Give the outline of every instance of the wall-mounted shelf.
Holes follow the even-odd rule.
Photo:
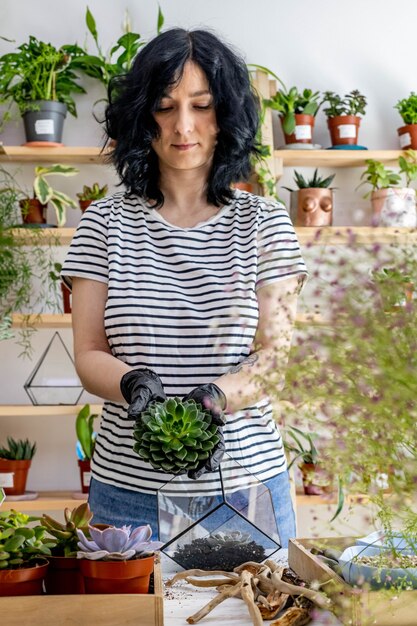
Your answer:
[[[69,147],[71,146],[35,148],[24,146],[8,146],[0,145],[0,162],[32,162],[30,163],[45,162],[51,163],[58,162],[65,162],[88,163],[104,164],[106,161],[106,152],[102,152],[101,147]]]
[[[399,156],[404,152],[400,150],[293,150],[290,149],[286,150],[274,150],[274,156],[280,172],[283,166],[290,167],[327,167],[331,168],[340,167],[364,167],[366,159],[372,159],[380,161],[391,166],[397,165]]]
[[[0,417],[35,417],[58,416],[69,416],[76,415],[84,405],[4,405],[0,405]],[[102,406],[98,404],[92,404],[90,407],[92,413],[100,413]]]

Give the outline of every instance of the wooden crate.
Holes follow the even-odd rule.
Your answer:
[[[0,598],[0,626],[119,626],[163,626],[163,589],[160,563],[155,563],[153,578],[153,593],[145,594],[97,594],[8,597]]]
[[[335,604],[335,612],[344,624],[350,626],[417,626],[417,590],[403,591],[397,593],[387,590],[361,590],[352,588],[341,577],[308,550],[315,545],[321,548],[325,546],[343,550],[346,546],[355,545],[355,538],[336,538],[296,539],[291,539],[289,545],[289,565],[299,576],[307,582],[318,581],[323,584],[322,589],[331,596]]]

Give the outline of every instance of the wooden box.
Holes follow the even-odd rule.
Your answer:
[[[336,537],[323,539],[291,539],[289,545],[289,566],[302,578],[307,582],[318,581],[323,584],[322,589],[331,596],[335,604],[334,611],[345,625],[352,626],[417,626],[417,590],[396,592],[392,590],[362,590],[353,588],[329,567],[308,550],[315,545],[321,548],[326,546],[342,550],[346,547],[355,544],[355,538]]]
[[[163,589],[160,563],[155,563],[153,578],[153,593],[145,594],[105,594],[65,595],[5,597],[0,598],[0,626],[68,626],[72,625],[83,626],[150,626],[163,626]]]

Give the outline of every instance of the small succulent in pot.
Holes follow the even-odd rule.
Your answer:
[[[201,462],[208,458],[210,453],[219,442],[218,426],[212,423],[211,415],[193,400],[185,400],[175,397],[164,401],[152,403],[141,415],[140,419],[136,421],[133,434],[136,441],[133,448],[141,458],[148,462],[156,469],[165,471],[172,474],[180,474],[197,468]]]
[[[46,528],[47,532],[57,540],[55,545],[52,549],[53,556],[76,556],[79,539],[77,533],[77,529],[83,530],[84,532],[88,532],[88,526],[93,516],[87,501],[72,510],[65,508],[64,513],[65,523],[61,523],[55,520],[47,514],[43,514],[41,520],[41,525]]]
[[[41,559],[50,555],[55,542],[44,537],[46,529],[40,525],[29,526],[30,523],[40,520],[39,518],[30,516],[12,509],[9,511],[0,511],[0,570],[5,569],[18,569],[30,567]]]
[[[92,540],[87,538],[84,532],[80,529],[76,529],[79,541],[78,542],[79,551],[77,553],[77,558],[93,560],[120,561],[144,558],[151,555],[164,544],[159,541],[150,541],[152,534],[152,530],[150,525],[139,526],[132,531],[130,526],[123,526],[120,528],[113,526],[101,530],[93,526],[89,525],[88,530]]]

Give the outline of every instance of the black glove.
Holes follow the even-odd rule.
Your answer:
[[[120,382],[120,388],[123,396],[129,405],[127,413],[128,418],[134,420],[139,419],[141,414],[151,402],[158,401],[165,401],[166,395],[162,383],[158,375],[150,369],[138,369],[130,371],[123,375]]]
[[[222,390],[216,385],[213,383],[208,383],[195,388],[182,399],[187,400],[191,399],[200,404],[208,412],[209,412],[212,418],[212,422],[219,426],[223,426],[225,422],[224,411],[226,409],[227,401],[226,397]]]
[[[187,472],[188,477],[192,479],[197,479],[205,473],[216,471],[220,464],[225,451],[225,443],[223,433],[221,427],[225,422],[224,411],[227,404],[227,400],[225,395],[221,389],[213,383],[209,383],[198,387],[193,390],[182,399],[185,400],[191,399],[200,404],[211,416],[212,423],[218,425],[217,433],[220,438],[220,440],[211,452],[209,457],[205,460],[195,469]]]

